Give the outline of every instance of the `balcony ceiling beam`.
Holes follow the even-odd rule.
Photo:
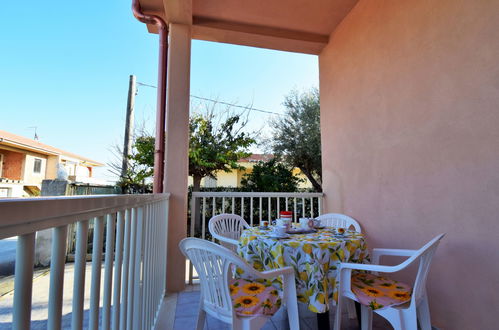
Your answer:
[[[330,36],[320,34],[287,29],[222,20],[200,16],[193,16],[193,32],[192,37],[195,39],[235,44],[249,46],[304,53],[311,54],[319,54],[328,42]]]

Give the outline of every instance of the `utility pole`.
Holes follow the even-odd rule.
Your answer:
[[[127,173],[129,164],[129,156],[131,153],[133,136],[134,116],[134,110],[135,96],[137,91],[136,88],[136,75],[130,75],[129,81],[129,85],[127,105],[126,122],[124,139],[123,156],[121,175],[122,178],[126,178]]]

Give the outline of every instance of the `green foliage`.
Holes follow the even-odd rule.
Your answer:
[[[154,166],[154,160],[155,138],[152,136],[147,135],[143,135],[136,138],[135,142],[133,147],[135,151],[130,158],[133,162],[134,161],[139,165],[148,167],[151,171],[149,175],[152,175],[152,169]]]
[[[191,117],[189,123],[190,134],[189,147],[189,175],[193,176],[194,186],[194,190],[199,190],[200,181],[204,177],[209,176],[214,177],[216,171],[221,171],[230,172],[231,170],[242,168],[236,163],[240,159],[249,156],[248,147],[256,142],[249,134],[241,131],[247,122],[241,120],[241,116],[237,115],[232,115],[227,117],[224,122],[219,125],[215,125],[215,117],[213,113],[209,113],[205,115],[198,114]]]
[[[242,188],[244,191],[267,192],[294,192],[298,190],[298,185],[302,180],[294,176],[291,169],[287,168],[284,164],[280,163],[274,158],[266,162],[261,162],[261,161],[254,165],[252,172],[244,175],[241,181]]]
[[[121,178],[118,184],[124,193],[148,193],[152,192],[152,186],[151,179],[153,174],[154,160],[154,151],[155,137],[142,133],[144,134],[136,138],[132,147],[132,153],[129,157],[129,167],[125,178]]]
[[[316,191],[322,191],[321,183],[322,179],[321,154],[320,123],[320,114],[319,93],[318,89],[314,88],[307,92],[300,93],[296,91],[292,91],[285,99],[284,103],[286,109],[285,115],[272,123],[273,129],[272,149],[276,156],[282,158],[284,162],[290,166],[299,168],[307,177],[311,182]]]
[[[211,112],[206,115],[198,114],[191,117],[189,121],[190,136],[189,141],[189,175],[194,177],[194,190],[199,190],[199,185],[202,178],[208,176],[214,177],[216,171],[222,171],[229,172],[233,169],[239,169],[238,160],[251,155],[246,149],[256,141],[248,134],[242,131],[246,123],[239,115],[230,115],[218,126],[215,121],[215,115]],[[134,140],[127,177],[121,180],[119,184],[125,192],[139,193],[152,192],[151,180],[153,175],[155,142],[155,137],[143,132]]]

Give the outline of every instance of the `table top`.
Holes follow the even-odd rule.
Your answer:
[[[316,233],[304,234],[294,234],[286,239],[279,239],[273,238],[270,230],[262,230],[257,227],[253,227],[243,231],[239,241],[238,254],[257,270],[262,271],[275,269],[286,266],[292,266],[295,270],[298,301],[308,304],[310,311],[323,313],[328,310],[328,302],[332,300],[337,301],[337,267],[340,262],[353,262],[362,263],[369,260],[369,255],[364,235],[356,232],[348,231],[342,236],[336,234],[334,229],[330,228],[319,229]],[[273,285],[281,285],[278,279]]]

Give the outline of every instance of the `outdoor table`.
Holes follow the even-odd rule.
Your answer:
[[[328,316],[329,302],[336,303],[338,297],[337,266],[342,262],[362,263],[368,261],[369,255],[364,235],[356,232],[348,231],[342,236],[335,234],[335,230],[331,228],[318,229],[316,233],[302,234],[294,234],[286,239],[274,239],[270,230],[262,230],[257,227],[253,227],[243,231],[239,241],[238,254],[257,270],[264,271],[292,265],[295,271],[297,295],[298,301],[307,304],[309,310],[318,314],[319,323],[329,321]],[[276,279],[272,284],[280,286],[280,280]],[[238,276],[244,277],[244,273],[239,273]]]

